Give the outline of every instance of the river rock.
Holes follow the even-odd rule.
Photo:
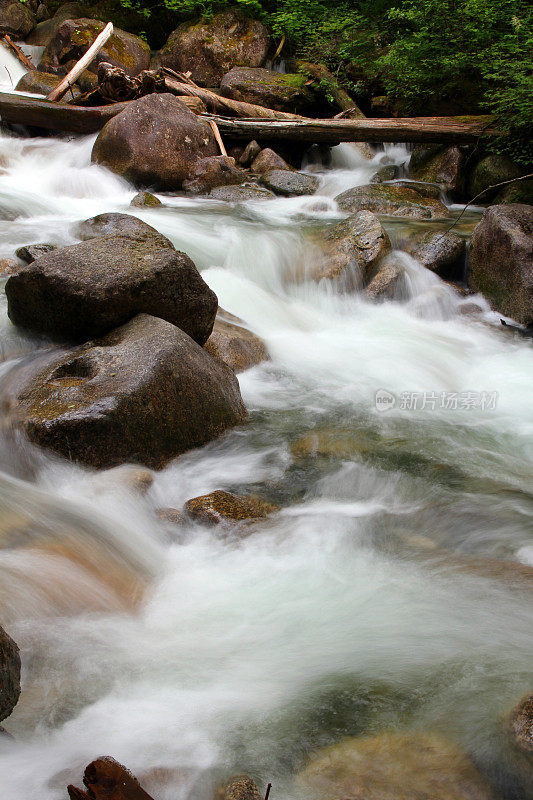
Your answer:
[[[462,188],[463,178],[462,170],[464,161],[464,157],[458,147],[454,146],[446,147],[421,145],[414,148],[409,164],[409,172],[412,177],[419,180],[439,184],[445,192],[460,193]]]
[[[238,185],[217,187],[209,193],[209,198],[231,203],[244,203],[253,200],[265,200],[274,198],[275,194],[265,188],[260,187],[255,184],[249,184],[245,185]]]
[[[263,800],[263,795],[259,792],[258,788],[253,780],[247,776],[243,775],[232,778],[224,785],[217,790],[215,794],[215,800]]]
[[[533,753],[533,693],[524,697],[511,713],[509,720],[509,728],[514,742],[519,749],[529,753]]]
[[[153,241],[162,247],[173,249],[172,242],[150,225],[133,215],[119,212],[107,212],[77,223],[72,230],[73,234],[83,241],[87,240],[116,235],[130,238],[136,241]]]
[[[473,170],[469,180],[468,187],[470,197],[476,196],[481,192],[485,192],[479,199],[479,203],[490,203],[496,196],[500,190],[499,188],[489,189],[492,185],[505,181],[520,177],[522,173],[520,168],[507,156],[498,154],[491,154],[481,159],[476,165]]]
[[[307,796],[328,800],[342,797],[357,800],[444,800],[491,800],[492,794],[488,785],[461,748],[438,734],[406,731],[402,732],[384,732],[374,736],[350,738],[319,751],[311,757],[309,764],[298,776],[297,783]]]
[[[11,258],[4,258],[0,260],[0,279],[2,279],[13,274],[19,270],[23,266],[20,260]]]
[[[126,109],[106,123],[96,139],[92,153],[92,161],[107,167],[140,187],[177,190],[188,176],[190,169],[199,158],[218,155],[218,146],[210,126],[199,118],[173,95],[165,93],[149,95],[131,103]]]
[[[253,140],[248,143],[240,156],[238,160],[240,165],[244,167],[249,167],[261,151],[261,148],[257,141]]]
[[[410,249],[411,254],[425,267],[436,273],[440,277],[446,280],[452,280],[463,276],[464,271],[466,252],[466,239],[453,232],[434,232],[428,231]]]
[[[448,213],[447,208],[437,199],[423,196],[413,188],[394,184],[370,184],[350,189],[338,195],[335,199],[340,209],[354,213],[364,209],[381,214],[419,219],[429,219],[446,217]]]
[[[12,416],[15,426],[23,431],[31,441],[69,458],[98,468],[114,466],[126,462],[140,463],[157,469],[170,459],[190,449],[204,444],[243,420],[246,415],[234,373],[207,353],[179,328],[159,318],[142,314],[103,338],[64,352],[50,361],[40,374],[33,374],[18,391]]]
[[[41,256],[53,251],[58,248],[54,245],[44,243],[29,245],[16,249],[16,255],[17,257],[27,264],[31,263]]]
[[[62,79],[60,76],[38,70],[31,70],[21,77],[16,86],[16,91],[22,91],[46,96],[59,84]],[[77,98],[81,96],[81,90],[75,84],[72,88],[72,93],[69,91],[64,99],[67,101],[73,97]]]
[[[40,22],[36,26],[26,39],[27,44],[35,46],[39,46],[46,47],[56,34],[61,23],[67,19],[77,19],[83,17],[84,10],[79,3],[72,2],[61,5],[50,19]]]
[[[370,279],[365,289],[365,293],[368,299],[373,301],[397,299],[403,295],[405,288],[405,273],[401,265],[390,259],[386,259],[379,267],[377,271]]]
[[[390,239],[378,219],[371,211],[361,211],[327,230],[321,237],[322,246],[326,249],[326,256],[317,266],[313,276],[315,280],[327,279],[339,282],[342,289],[348,291],[359,288],[366,282],[372,270],[378,262],[391,248]]]
[[[508,204],[489,207],[474,230],[471,241],[471,251],[468,283],[471,288],[484,294],[495,309],[525,325],[533,323],[533,206],[522,204]]]
[[[194,498],[186,502],[184,508],[188,515],[194,519],[207,524],[217,524],[224,521],[239,521],[252,519],[263,518],[278,510],[278,507],[257,497],[236,495],[222,490],[217,490],[209,494]]]
[[[8,635],[1,626],[0,629],[0,722],[10,715],[18,700],[20,693],[20,679],[21,663],[19,649],[17,645]]]
[[[14,323],[53,337],[81,341],[103,334],[140,313],[152,313],[178,326],[200,344],[204,344],[212,330],[217,308],[217,297],[207,285],[188,256],[175,250],[166,239],[155,232],[156,236],[147,235],[145,239],[136,239],[125,235],[107,236],[92,239],[54,251],[38,259],[9,278],[6,285],[9,318]]]
[[[319,184],[318,178],[291,170],[284,169],[282,170],[270,170],[262,174],[261,179],[262,184],[279,195],[288,196],[301,196],[314,194],[318,188]]]
[[[31,32],[35,25],[35,16],[28,3],[17,2],[17,0],[0,0],[0,35],[8,34],[17,39],[22,39]]]
[[[200,159],[191,166],[187,179],[183,181],[183,188],[193,194],[205,194],[215,187],[220,186],[239,184],[247,180],[248,176],[244,169],[236,166],[235,159],[230,157],[221,155],[222,156],[212,156]]]
[[[163,203],[156,196],[149,192],[145,191],[140,191],[135,195],[130,204],[130,206],[135,207],[159,207],[163,205]]]
[[[296,113],[309,111],[315,100],[313,92],[306,86],[307,78],[304,74],[296,73],[292,74],[275,72],[262,68],[254,68],[234,67],[223,78],[220,84],[220,88],[222,95],[234,100],[257,104],[271,109]]]
[[[381,183],[391,181],[396,179],[400,177],[401,173],[401,168],[397,165],[393,164],[389,164],[380,168],[372,177],[370,183]]]
[[[55,34],[46,47],[39,66],[41,70],[51,72],[67,68],[70,61],[78,61],[107,24],[99,20],[81,18],[64,20],[58,27]],[[115,27],[112,35],[87,68],[90,72],[97,73],[99,63],[106,62],[121,68],[130,76],[134,76],[150,66],[150,48],[143,40],[132,34]]]
[[[500,188],[493,202],[496,204],[511,203],[517,203],[533,205],[533,180],[521,180]]]
[[[283,158],[270,148],[264,148],[253,161],[251,167],[252,171],[256,173],[261,174],[274,170],[291,170],[291,167],[285,162]]]
[[[245,328],[242,320],[232,317],[230,322],[219,310],[216,318],[212,333],[204,346],[207,352],[215,358],[221,361],[238,373],[250,368],[269,359],[268,352],[264,343],[260,338]]]
[[[262,66],[267,57],[270,40],[268,30],[261,22],[251,19],[240,10],[234,8],[215,15],[210,19],[199,19],[183,23],[174,31],[154,59],[154,67],[168,67],[179,72],[191,71],[193,81],[203,86],[218,86],[225,73],[236,65],[254,67]]]

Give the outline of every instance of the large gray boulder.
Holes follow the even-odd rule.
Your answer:
[[[410,248],[411,254],[425,267],[436,273],[440,277],[446,280],[456,279],[463,276],[466,256],[466,242],[465,238],[451,231],[444,231],[433,232],[429,231],[422,235]]]
[[[8,34],[18,39],[24,38],[31,32],[35,25],[35,16],[28,3],[23,3],[16,0],[0,0],[0,35]]]
[[[211,128],[205,121],[200,119],[173,95],[164,93],[149,95],[131,103],[125,110],[106,123],[96,139],[92,153],[92,161],[105,166],[140,187],[173,190],[179,189],[197,160],[205,157],[218,155],[218,146]]]
[[[183,23],[171,33],[168,40],[154,59],[154,66],[161,66],[184,72],[191,71],[193,80],[203,86],[218,86],[223,76],[234,66],[260,67],[266,61],[270,40],[268,30],[261,22],[251,19],[238,9],[230,9],[205,20],[199,19]]]
[[[413,151],[409,164],[409,170],[410,176],[419,180],[438,184],[446,192],[450,192],[454,194],[460,194],[463,187],[464,178],[463,173],[464,156],[457,146],[418,145]]]
[[[175,250],[169,241],[148,225],[134,218],[129,228],[123,221],[122,233],[101,236],[102,232],[122,229],[118,221],[128,215],[102,215],[79,226],[78,231],[86,241],[53,251],[39,258],[10,277],[5,285],[9,318],[16,324],[55,338],[82,341],[101,335],[141,313],[156,315],[178,326],[202,345],[211,333],[217,309],[217,297],[204,281],[188,256]],[[92,234],[100,238],[90,238]]]
[[[533,320],[533,206],[522,204],[506,204],[489,207],[474,230],[471,241],[471,254],[468,281],[471,288],[484,294],[490,301],[494,308],[524,324],[531,324]]]
[[[314,94],[307,86],[307,77],[303,74],[286,74],[275,72],[262,68],[254,68],[234,67],[225,75],[220,84],[221,94],[231,99],[262,105],[272,109],[297,113],[303,113],[309,110],[316,101]]]
[[[61,22],[45,49],[39,67],[41,71],[54,72],[68,70],[72,63],[80,59],[104,28],[106,23],[99,20],[82,18],[80,19],[67,19]],[[150,66],[150,48],[141,38],[115,27],[112,35],[87,68],[90,72],[97,73],[99,63],[106,62],[123,69],[129,76],[134,76]]]
[[[15,428],[24,432],[31,441],[71,459],[97,468],[110,467],[126,462],[142,463],[152,468],[159,468],[172,458],[192,448],[200,446],[242,421],[246,415],[236,378],[232,370],[212,357],[179,328],[161,319],[142,314],[100,339],[67,351],[48,360],[44,368],[34,367],[32,373],[19,380],[11,397],[10,415]]]
[[[448,210],[440,200],[429,196],[418,187],[414,188],[407,185],[393,184],[370,184],[353,188],[342,193],[335,198],[340,209],[354,213],[361,210],[366,210],[381,214],[419,219],[427,219],[440,218],[448,216]]]
[[[10,715],[18,700],[20,693],[20,677],[21,663],[19,649],[17,645],[0,626],[0,722]]]
[[[315,193],[319,186],[319,181],[317,177],[294,171],[285,169],[278,170],[274,169],[263,173],[261,177],[261,183],[266,187],[279,195],[286,196],[297,196],[310,195]]]

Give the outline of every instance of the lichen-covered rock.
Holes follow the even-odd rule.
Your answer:
[[[135,207],[159,207],[163,205],[162,201],[157,198],[156,196],[149,192],[145,191],[140,191],[135,195],[130,204],[130,206]]]
[[[444,800],[491,800],[492,794],[488,785],[461,748],[436,733],[406,732],[385,732],[374,736],[350,738],[319,751],[311,757],[309,764],[298,776],[297,783],[308,797],[326,800],[343,797],[355,800]]]
[[[8,635],[1,626],[0,628],[0,721],[4,719],[10,715],[18,700],[20,693],[20,676],[21,664],[19,650],[18,646]]]
[[[186,502],[184,508],[190,517],[207,524],[217,524],[224,521],[240,521],[252,519],[263,518],[278,510],[278,507],[257,497],[236,495],[222,490],[217,490],[209,494],[194,498]]]
[[[19,381],[11,399],[11,417],[15,428],[23,431],[31,441],[71,459],[99,468],[110,467],[127,462],[140,463],[153,468],[160,468],[171,458],[209,441],[243,420],[246,415],[234,373],[207,353],[179,328],[159,318],[142,314],[103,338],[48,358],[44,369],[35,363],[29,375]]]
[[[61,23],[67,19],[77,19],[83,17],[84,10],[78,2],[69,2],[60,6],[52,17],[37,24],[26,40],[27,44],[34,46],[39,46],[46,47],[56,34]]]
[[[61,22],[52,38],[45,48],[39,67],[42,71],[54,72],[66,67],[72,61],[78,61],[84,54],[107,24],[99,20],[82,18],[80,19],[67,19]],[[150,66],[150,48],[141,38],[115,27],[112,35],[90,64],[87,70],[96,73],[101,62],[106,62],[123,69],[129,76],[134,76]]]
[[[466,253],[466,239],[453,232],[434,232],[428,231],[410,249],[411,254],[425,267],[436,273],[440,277],[447,280],[457,279],[463,276]]]
[[[468,188],[470,197],[473,197],[482,192],[484,193],[478,199],[479,204],[487,204],[494,200],[501,188],[490,189],[491,186],[515,178],[520,177],[522,173],[519,167],[506,156],[498,154],[491,154],[481,159],[474,168],[470,177]]]
[[[390,164],[380,168],[372,177],[370,183],[380,183],[394,180],[400,177],[401,173],[401,169],[398,165]]]
[[[154,314],[178,326],[202,345],[211,333],[217,309],[217,297],[203,280],[190,258],[174,249],[168,240],[140,220],[135,220],[149,231],[144,236],[112,235],[93,238],[46,254],[10,277],[6,285],[9,317],[15,324],[62,339],[81,341],[103,334],[140,313]],[[101,217],[92,221],[97,233]],[[90,231],[91,221],[84,223]],[[105,221],[99,227],[105,230]]]
[[[175,190],[180,188],[194,163],[200,158],[217,155],[218,147],[210,126],[192,112],[172,94],[150,94],[136,101],[132,101],[126,109],[106,123],[96,139],[92,153],[92,161],[107,167],[140,187]]]
[[[274,198],[276,194],[255,184],[248,184],[246,185],[237,185],[216,187],[209,194],[209,198],[230,203],[243,203],[252,200],[265,200]]]
[[[16,256],[24,262],[28,264],[31,263],[43,255],[57,249],[55,245],[44,243],[39,244],[34,244],[25,246],[17,249],[16,252]]]
[[[220,85],[222,95],[235,100],[257,104],[271,109],[296,113],[309,111],[315,101],[314,93],[306,86],[307,79],[304,74],[296,73],[292,74],[275,72],[262,68],[252,68],[234,67],[223,78]]]
[[[285,162],[283,158],[270,148],[263,148],[260,152],[254,159],[251,166],[252,171],[256,173],[261,174],[274,170],[291,170],[291,167]]]
[[[217,790],[215,794],[215,800],[263,800],[263,796],[259,791],[254,781],[247,776],[243,775],[232,778],[224,785]]]
[[[350,189],[338,195],[335,199],[340,209],[354,213],[361,210],[367,210],[380,214],[419,219],[429,219],[447,217],[448,209],[438,199],[423,196],[412,187],[393,184],[369,184]]]
[[[489,207],[474,230],[471,241],[471,252],[468,282],[471,288],[484,294],[498,311],[526,325],[533,323],[533,206],[522,204],[508,204]]]
[[[409,168],[410,176],[419,180],[439,184],[445,192],[460,193],[463,182],[463,175],[462,171],[464,158],[458,147],[454,146],[445,147],[429,145],[415,147],[410,160]]]
[[[199,159],[190,168],[187,179],[183,181],[183,188],[191,194],[206,194],[214,187],[239,184],[245,182],[248,176],[244,169],[237,167],[233,158],[221,155]]]
[[[77,223],[71,231],[78,238],[84,241],[109,236],[117,236],[127,237],[137,241],[149,239],[156,242],[161,246],[173,249],[173,245],[169,240],[150,225],[133,215],[119,212],[107,212]]]
[[[323,279],[336,281],[343,290],[348,291],[359,288],[366,283],[371,272],[380,259],[390,251],[391,247],[389,238],[377,217],[369,211],[361,211],[327,230],[321,237],[321,243],[326,252],[324,257],[318,264],[312,276],[316,281]]]
[[[16,86],[16,90],[46,96],[59,84],[62,79],[60,76],[38,70],[31,70],[22,76]],[[72,88],[72,93],[69,91],[63,100],[67,101],[73,98],[76,99],[81,96],[81,91],[75,84]]]
[[[236,372],[241,372],[269,359],[268,352],[264,343],[260,338],[244,327],[244,323],[236,318],[227,319],[223,312],[219,311],[211,334],[204,347],[211,355],[224,363]]]
[[[154,59],[154,66],[161,66],[184,72],[191,71],[193,80],[203,86],[218,86],[225,73],[235,66],[259,67],[266,61],[270,40],[268,31],[262,23],[247,16],[239,9],[229,9],[209,19],[201,19],[183,23],[174,31]]]
[[[318,188],[319,184],[318,178],[295,171],[283,169],[284,170],[271,170],[262,174],[261,179],[262,184],[279,195],[288,196],[301,196],[314,194]]]
[[[0,35],[8,34],[19,39],[26,37],[31,32],[35,25],[35,16],[28,3],[19,2],[16,0],[0,0]]]

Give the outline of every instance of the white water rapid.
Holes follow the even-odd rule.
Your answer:
[[[144,496],[130,488],[138,468],[126,467],[99,473],[26,448],[15,451],[0,439],[0,620],[22,649],[23,676],[21,700],[5,725],[14,738],[0,737],[0,784],[4,800],[60,800],[93,758],[108,753],[129,767],[160,800],[206,800],[218,779],[246,770],[263,786],[272,781],[275,800],[295,797],[290,776],[313,749],[348,735],[404,727],[438,730],[461,744],[504,797],[519,799],[523,790],[501,732],[501,715],[531,689],[533,629],[525,563],[533,561],[533,351],[530,344],[503,332],[482,298],[475,298],[485,311],[473,317],[461,312],[467,301],[404,253],[395,255],[405,267],[405,291],[395,302],[370,303],[357,294],[338,295],[326,286],[292,278],[315,258],[315,235],[341,216],[332,197],[345,188],[366,182],[385,159],[401,165],[409,157],[405,147],[389,147],[368,161],[350,144],[337,149],[316,196],[253,202],[238,206],[181,197],[164,197],[167,208],[129,209],[135,189],[89,161],[93,139],[18,138],[3,131],[0,136],[0,258],[31,242],[70,243],[72,223],[112,209],[139,215],[191,256],[223,306],[265,340],[272,360],[238,376],[250,423],[167,465]],[[218,488],[262,495],[281,505],[281,511],[236,538],[196,524],[178,532],[158,520],[154,512]],[[2,293],[0,382],[14,363],[48,344],[11,327]],[[414,396],[484,393],[487,406],[408,407]],[[293,445],[310,431],[319,432],[318,456],[305,459]],[[395,405],[385,412],[375,408],[378,389],[394,394]],[[396,243],[414,222],[386,222]]]

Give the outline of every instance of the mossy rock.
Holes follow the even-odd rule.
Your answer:
[[[310,110],[316,101],[314,93],[306,86],[307,80],[305,75],[298,73],[289,73],[285,74],[274,72],[261,68],[252,68],[234,67],[222,79],[220,86],[222,95],[235,100],[258,104],[276,110],[300,113]]]
[[[480,204],[487,204],[494,200],[498,193],[503,190],[499,188],[490,189],[489,187],[499,183],[519,177],[523,174],[521,168],[513,162],[507,156],[503,155],[494,154],[486,156],[479,161],[474,168],[469,180],[469,193],[471,198],[483,192],[482,196],[476,201]],[[519,191],[520,182],[511,186]],[[514,202],[510,200],[506,202]]]
[[[31,70],[21,77],[15,90],[46,96],[63,80],[60,76],[38,70]],[[80,97],[82,93],[78,86],[73,85],[72,90],[69,90],[63,99],[65,102],[71,99],[76,99]]]
[[[25,2],[17,2],[17,0],[0,0],[0,35],[8,34],[18,39],[22,39],[31,32],[35,25],[36,19],[29,3]]]
[[[348,211],[354,213],[361,210],[367,210],[380,214],[419,219],[426,219],[443,218],[448,216],[448,210],[439,199],[428,197],[424,197],[417,191],[407,185],[402,186],[394,183],[392,184],[370,184],[349,189],[335,198],[341,210]]]
[[[237,495],[221,490],[217,490],[209,494],[194,498],[186,502],[184,508],[188,515],[194,519],[207,524],[217,524],[221,522],[236,522],[264,518],[278,510],[278,506],[253,496],[248,497]]]

